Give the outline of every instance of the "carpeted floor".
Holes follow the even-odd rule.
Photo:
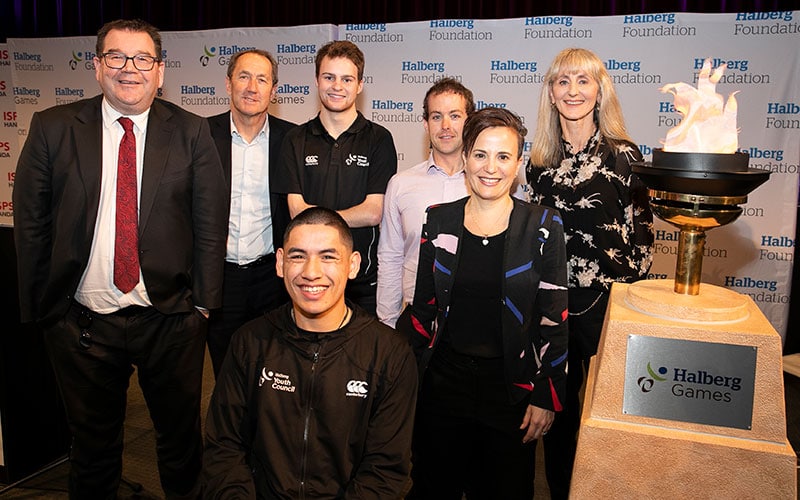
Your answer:
[[[154,435],[144,399],[136,381],[132,380],[129,392],[128,407],[125,428],[125,447],[123,461],[123,482],[119,494],[119,499],[159,499],[165,497],[160,486],[156,464]],[[3,499],[66,499],[68,463],[63,462],[1,495]],[[784,380],[787,417],[787,437],[796,451],[800,451],[800,378],[790,375],[785,375]],[[534,500],[549,499],[549,492],[544,476],[544,467],[540,446],[538,452],[537,463],[536,492]],[[206,355],[203,407],[203,418],[213,388],[214,380],[209,357]]]

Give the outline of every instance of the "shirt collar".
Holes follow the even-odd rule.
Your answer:
[[[438,166],[434,163],[432,151],[429,155],[427,162],[428,164],[427,173],[430,174],[438,173],[449,177],[464,176],[465,172],[463,165],[462,168],[451,176],[446,173],[442,168]]]
[[[357,111],[357,117],[353,123],[341,134],[356,134],[367,125],[367,120],[360,111]],[[311,128],[311,132],[315,135],[329,135],[322,123],[320,117],[320,113],[310,122]]]
[[[105,97],[102,99],[101,109],[104,126],[111,127],[120,117],[125,116],[133,121],[136,128],[140,131],[144,131],[146,128],[149,115],[150,107],[143,113],[136,115],[124,115],[112,107]]]
[[[231,134],[237,136],[241,138],[241,136],[237,128],[233,119],[232,113],[229,113],[230,124]],[[256,136],[257,138],[263,135],[266,136],[269,132],[269,117],[268,115],[262,128]]]

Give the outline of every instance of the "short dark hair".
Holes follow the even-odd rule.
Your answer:
[[[427,90],[423,103],[423,119],[427,121],[429,112],[428,105],[429,98],[433,96],[445,93],[452,93],[463,97],[465,104],[465,108],[467,115],[472,114],[475,110],[475,106],[473,93],[460,82],[454,78],[450,77],[446,77],[439,80]]]
[[[104,45],[106,37],[110,31],[115,30],[134,32],[142,32],[148,34],[153,41],[155,48],[155,56],[158,62],[162,60],[162,45],[161,36],[157,28],[147,22],[140,19],[124,20],[126,19],[118,19],[107,23],[102,26],[97,33],[96,48],[96,56],[100,57],[104,51]]]
[[[335,211],[324,207],[314,206],[304,210],[291,220],[284,233],[284,242],[288,241],[291,232],[297,227],[303,225],[322,225],[332,227],[338,231],[340,238],[350,252],[353,250],[353,238],[351,230],[342,216]]]
[[[271,65],[272,77],[272,84],[275,85],[278,83],[278,66],[277,61],[271,53],[265,50],[259,49],[247,49],[234,54],[229,60],[226,74],[228,78],[231,78],[237,62],[240,57],[246,54],[252,54],[259,55],[267,59]]]
[[[356,66],[358,75],[357,76],[358,80],[362,82],[365,63],[364,53],[354,43],[344,40],[330,42],[322,46],[318,51],[315,58],[315,76],[318,77],[319,75],[321,63],[325,56],[331,59],[340,58],[345,58],[349,60]]]
[[[507,109],[492,107],[486,107],[468,116],[463,128],[462,136],[463,140],[463,152],[468,157],[480,133],[486,129],[497,127],[504,127],[512,129],[517,135],[518,139],[518,157],[522,156],[524,141],[527,130],[523,124],[519,116]]]

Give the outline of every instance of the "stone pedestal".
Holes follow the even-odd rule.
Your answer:
[[[703,283],[697,296],[675,294],[672,280],[647,280],[630,285],[614,284],[597,355],[592,360],[588,377],[570,497],[576,499],[593,498],[771,498],[792,499],[797,497],[797,457],[787,440],[781,361],[781,339],[749,296]],[[699,346],[695,353],[717,353],[728,348],[754,360],[741,389],[724,378],[730,374],[695,368],[681,372],[674,352]],[[663,344],[673,351],[671,367],[659,362],[662,353],[651,348]],[[705,405],[716,410],[691,414],[694,410]],[[729,369],[733,374],[741,365]]]

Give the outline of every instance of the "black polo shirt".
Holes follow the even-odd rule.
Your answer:
[[[306,203],[336,210],[343,210],[362,203],[368,194],[384,194],[389,180],[397,172],[397,154],[391,133],[384,127],[368,120],[358,111],[358,116],[352,125],[336,139],[329,135],[318,116],[288,132],[281,149],[281,160],[278,166],[278,174],[273,182],[276,192],[302,195]],[[378,225],[367,228],[353,228],[354,246],[362,255],[362,264],[359,276],[377,276],[377,247]]]

